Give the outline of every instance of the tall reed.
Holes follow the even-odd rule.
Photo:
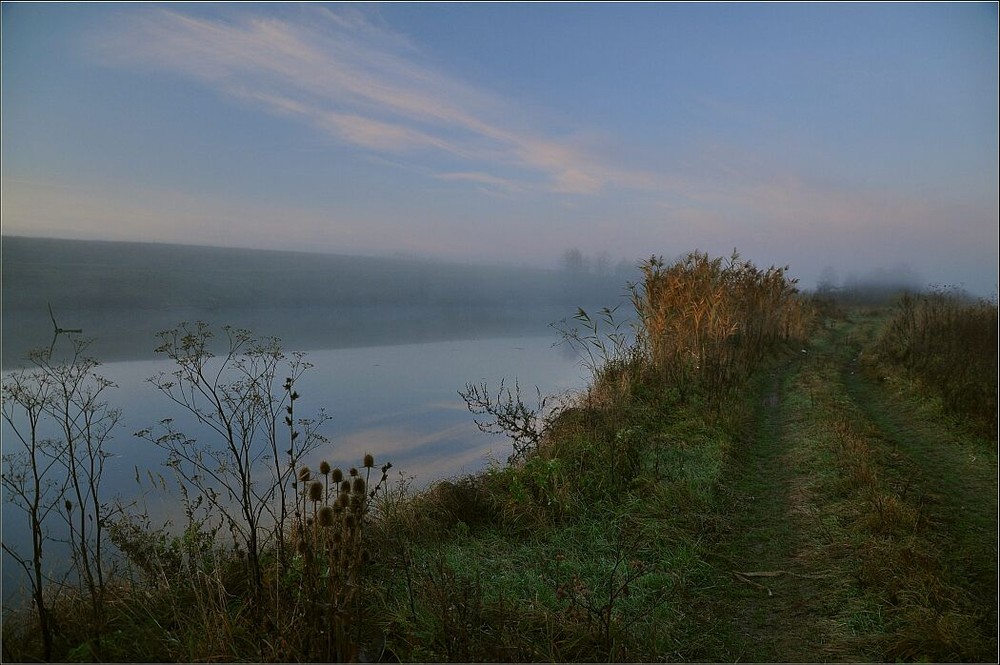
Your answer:
[[[694,252],[670,266],[654,255],[642,264],[643,281],[631,288],[632,303],[638,316],[637,344],[653,371],[685,399],[694,390],[701,389],[708,397],[719,396],[737,380],[745,378],[759,360],[779,343],[805,337],[810,319],[808,308],[797,296],[796,280],[787,277],[788,267],[760,269],[734,252],[728,259],[710,258],[706,253]]]

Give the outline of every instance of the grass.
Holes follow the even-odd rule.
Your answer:
[[[997,358],[998,316],[997,303],[985,300],[971,301],[958,292],[942,289],[930,294],[902,296],[874,342],[869,348],[872,359],[868,362],[869,368],[881,365],[886,374],[900,368],[924,390],[925,394],[941,400],[946,412],[959,418],[984,436],[997,437]]]
[[[989,660],[996,651],[995,596],[984,595],[975,580],[992,576],[992,588],[996,583],[995,546],[991,557],[974,555],[983,545],[965,551],[954,546],[971,542],[973,532],[980,543],[996,539],[996,501],[983,500],[996,493],[995,454],[972,478],[954,466],[963,458],[961,450],[948,447],[948,439],[963,438],[961,430],[941,425],[941,410],[919,417],[900,402],[879,397],[862,376],[856,358],[885,319],[871,317],[849,326],[842,325],[833,329],[831,361],[821,368],[812,384],[828,407],[812,421],[822,429],[838,475],[827,477],[828,488],[820,495],[839,500],[837,540],[848,550],[862,604],[848,624],[854,629],[867,624],[878,630],[868,636],[880,660]],[[950,512],[929,497],[955,494],[981,505],[980,516]],[[886,420],[908,420],[907,436],[903,437]],[[966,565],[955,565],[959,559],[967,560]],[[979,530],[991,521],[992,529]]]
[[[905,395],[892,398],[871,387],[879,382],[863,376],[855,359],[883,325],[884,314],[829,323],[800,358],[758,379],[757,432],[733,452],[719,487],[717,528],[709,532],[710,583],[695,589],[695,604],[706,615],[720,617],[709,623],[708,639],[690,640],[686,660],[775,661],[990,660],[996,654],[996,457],[971,435],[942,423],[942,404],[927,400],[913,383]],[[978,450],[982,463],[970,472],[971,450]]]
[[[381,574],[396,581],[379,596],[380,614],[393,617],[386,640],[402,660],[657,660],[678,650],[682,641],[686,590],[702,569],[696,530],[721,469],[726,435],[716,426],[681,410],[675,418],[655,417],[649,404],[638,401],[621,410],[613,422],[570,411],[554,427],[558,437],[519,467],[497,468],[484,475],[441,484],[406,503],[401,514],[380,524],[385,551],[397,550],[396,567]],[[508,636],[488,643],[502,645],[502,651],[468,644],[448,621],[448,607],[479,627],[471,635]],[[668,442],[684,442],[660,456],[650,455],[651,448]],[[610,456],[607,440],[614,438],[623,461]]]

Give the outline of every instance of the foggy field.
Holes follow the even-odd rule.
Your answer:
[[[184,320],[247,327],[260,334],[280,336],[288,347],[302,350],[519,334],[571,315],[581,303],[617,303],[629,273],[605,274],[437,262],[411,259],[348,256],[139,243],[96,242],[4,237],[2,247],[3,313],[3,367],[13,367],[29,347],[48,345],[53,329],[46,304],[50,304],[60,327],[83,329],[85,336],[96,338],[94,352],[106,360],[152,357],[156,333]]]

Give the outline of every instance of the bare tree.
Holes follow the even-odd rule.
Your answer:
[[[85,355],[89,342],[73,336],[71,356],[65,361],[53,362],[50,354],[38,354],[34,360],[52,389],[43,411],[59,429],[64,447],[60,461],[66,472],[68,501],[66,513],[74,564],[88,592],[95,618],[96,642],[100,642],[100,624],[106,580],[103,547],[108,514],[99,492],[105,463],[110,454],[104,447],[120,419],[120,411],[112,408],[101,398],[106,390],[115,385],[95,372],[100,362]]]
[[[219,514],[240,545],[245,546],[251,580],[258,593],[262,590],[261,554],[271,532],[281,555],[288,510],[286,492],[295,490],[295,469],[303,456],[328,440],[317,431],[328,418],[321,410],[317,418],[294,420],[295,382],[310,366],[299,353],[288,359],[275,337],[255,337],[247,330],[223,327],[225,350],[218,358],[208,347],[215,336],[206,324],[200,322],[159,333],[162,343],[155,351],[167,356],[177,367],[170,373],[162,372],[148,380],[173,402],[192,415],[215,436],[213,441],[197,441],[175,430],[170,419],[162,421],[159,435],[149,428],[136,434],[168,452],[168,465]],[[282,417],[288,433],[287,446],[283,442]]]
[[[53,360],[53,349],[32,351],[28,358],[33,367],[13,372],[3,383],[3,418],[13,432],[20,449],[4,456],[3,485],[6,499],[21,509],[26,515],[32,540],[30,556],[3,542],[3,549],[28,573],[46,656],[51,657],[52,631],[46,596],[47,581],[42,564],[46,543],[56,539],[50,533],[51,515],[62,515],[67,525],[74,569],[87,592],[93,614],[92,628],[95,645],[99,650],[106,579],[102,547],[108,515],[100,491],[105,459],[110,455],[104,448],[121,416],[102,399],[102,394],[114,384],[94,372],[100,363],[84,355],[89,342],[74,336],[71,340],[72,350],[67,359]],[[46,432],[59,435],[47,438]]]
[[[65,489],[65,479],[56,475],[60,450],[57,440],[42,438],[39,428],[44,406],[48,399],[49,387],[36,373],[21,370],[12,374],[3,381],[3,418],[11,428],[21,449],[14,453],[4,453],[2,483],[6,500],[25,512],[31,534],[31,552],[25,554],[9,544],[6,538],[1,544],[3,549],[27,574],[41,634],[45,659],[50,661],[52,648],[52,628],[46,597],[47,579],[43,571],[43,559],[46,543],[49,539],[48,518],[53,511],[58,511]]]
[[[519,383],[515,380],[513,391],[502,381],[494,396],[485,382],[481,384],[467,383],[464,391],[459,391],[470,412],[477,416],[475,423],[482,432],[497,435],[506,435],[512,440],[513,452],[508,461],[513,462],[522,458],[530,451],[537,448],[545,432],[547,399],[541,395],[540,390],[536,387],[537,406],[533,409],[526,406],[522,399]]]

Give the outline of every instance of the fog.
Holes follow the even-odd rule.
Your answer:
[[[279,336],[287,349],[305,350],[517,335],[572,315],[578,307],[614,305],[622,299],[627,280],[636,278],[621,265],[611,270],[609,261],[575,262],[556,270],[436,262],[396,257],[368,257],[141,243],[101,242],[5,237],[2,244],[3,296],[3,367],[17,367],[28,349],[49,346],[54,328],[49,306],[60,328],[81,328],[85,337],[93,339],[92,353],[102,360],[149,359],[157,343],[156,333],[184,321],[202,320],[215,326],[230,325],[249,328],[257,334]]]
[[[928,282],[918,273],[904,263],[890,268],[879,268],[862,273],[850,271],[841,279],[836,270],[828,266],[821,272],[814,288],[808,290],[824,298],[833,298],[843,303],[863,305],[882,305],[895,302],[902,293],[946,292],[950,295],[972,301],[982,298],[996,300],[996,289],[988,297],[981,292],[974,292],[967,289],[964,284],[943,284]]]

